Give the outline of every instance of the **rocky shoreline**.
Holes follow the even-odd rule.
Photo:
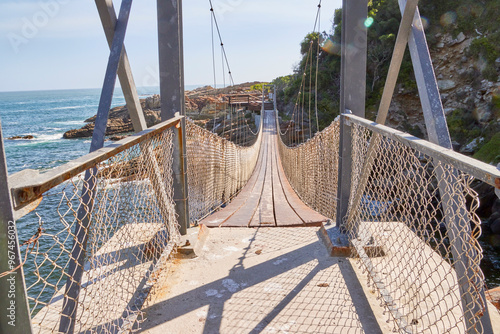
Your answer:
[[[185,99],[186,107],[186,113],[199,115],[206,114],[211,114],[215,110],[221,108],[228,95],[241,94],[258,95],[262,93],[257,90],[252,90],[252,86],[261,84],[261,82],[251,82],[215,90],[210,86],[201,87],[191,91],[186,91]],[[119,106],[110,110],[106,131],[106,136],[112,136],[110,140],[118,140],[124,137],[123,135],[134,131],[129,112],[126,106]],[[148,128],[161,122],[160,112],[161,104],[159,95],[154,95],[140,100]],[[85,120],[86,125],[79,129],[73,129],[64,133],[63,138],[67,139],[82,138],[91,138],[94,129],[96,116]]]

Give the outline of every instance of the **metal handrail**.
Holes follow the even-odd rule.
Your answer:
[[[161,123],[141,132],[132,135],[124,139],[62,165],[54,168],[44,173],[40,173],[34,170],[24,170],[9,176],[9,183],[13,199],[14,209],[18,211],[39,199],[43,193],[78,175],[83,172],[133,146],[143,142],[161,133],[167,129],[174,127],[179,128],[184,116],[177,116],[169,120]],[[18,213],[16,218],[20,218]],[[21,215],[28,213],[29,211]]]
[[[415,137],[411,135],[354,115],[349,114],[342,115],[349,121],[367,128],[372,131],[419,151],[441,162],[447,163],[496,188],[500,190],[500,170],[493,166],[468,156],[456,152],[425,140]]]

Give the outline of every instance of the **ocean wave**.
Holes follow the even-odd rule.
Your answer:
[[[35,139],[33,140],[44,141],[49,141],[63,139],[63,133],[58,133],[54,134],[38,134],[34,135],[35,137]]]
[[[86,123],[83,121],[57,121],[55,122],[54,123],[54,124],[69,125],[80,125]]]
[[[86,105],[81,105],[79,106],[74,106],[58,107],[50,108],[50,110],[61,110],[76,109],[89,107],[93,107],[92,106]]]

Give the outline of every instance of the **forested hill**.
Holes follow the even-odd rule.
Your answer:
[[[500,163],[500,0],[420,0],[419,6],[433,61],[455,149],[490,163]],[[318,108],[320,129],[329,125],[339,112],[341,10],[335,12],[332,29],[319,35],[315,33],[307,34],[300,46],[302,57],[293,74],[275,79],[278,90],[278,106],[285,120],[292,115],[305,70],[307,83],[302,93],[307,102],[310,77],[314,86],[316,69],[316,51],[308,58],[309,44],[313,40],[312,50],[316,50],[319,39],[320,47],[318,63]],[[367,117],[374,120],[383,89],[401,17],[397,0],[371,0],[369,6],[369,17],[374,20],[368,30]],[[408,50],[405,56],[387,124],[420,137],[426,137],[424,122]],[[312,123],[317,124],[313,113]]]

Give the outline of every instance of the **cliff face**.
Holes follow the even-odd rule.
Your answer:
[[[438,43],[431,53],[445,113],[447,117],[450,134],[454,143],[454,149],[462,153],[472,155],[478,152],[485,142],[490,139],[491,132],[498,132],[500,128],[500,114],[495,104],[495,100],[500,94],[500,81],[490,81],[483,76],[484,64],[470,56],[470,48],[475,36],[469,37],[462,33],[455,40],[448,34],[437,34]],[[400,84],[393,98],[387,123],[390,126],[413,134],[419,137],[427,138],[423,115],[417,89],[406,89]]]

